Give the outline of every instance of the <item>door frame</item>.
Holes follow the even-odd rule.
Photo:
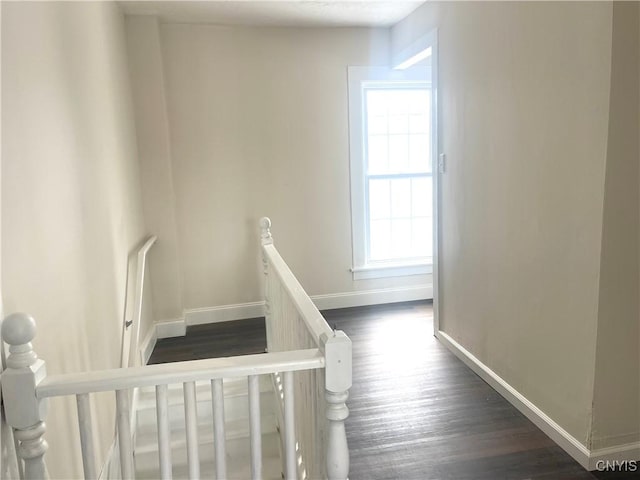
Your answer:
[[[421,56],[426,50],[431,49],[431,84],[432,94],[431,103],[432,107],[431,118],[431,124],[432,140],[431,144],[432,166],[433,173],[432,177],[433,209],[433,259],[432,280],[433,302],[433,329],[434,337],[440,330],[441,293],[440,282],[442,265],[441,256],[441,220],[442,216],[441,207],[441,175],[445,173],[446,168],[440,147],[441,143],[439,98],[438,89],[439,84],[438,73],[438,29],[434,28],[419,38],[393,56],[392,61],[393,67],[397,68],[401,65],[409,63],[413,59],[419,60]]]

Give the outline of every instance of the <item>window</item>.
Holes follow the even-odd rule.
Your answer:
[[[351,164],[354,265],[354,279],[429,273],[433,255],[432,233],[431,93],[427,68],[422,68],[401,72],[358,67],[351,67],[349,72]]]

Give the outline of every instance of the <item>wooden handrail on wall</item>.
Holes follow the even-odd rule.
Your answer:
[[[133,304],[130,321],[125,318],[122,338],[121,355],[121,367],[125,368],[135,366],[135,355],[140,355],[140,327],[142,322],[143,306],[145,287],[147,256],[151,248],[157,242],[157,236],[149,236],[139,249],[136,255],[136,265],[135,286]],[[128,337],[126,333],[129,328],[133,329]]]

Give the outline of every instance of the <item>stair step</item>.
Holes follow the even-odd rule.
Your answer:
[[[225,415],[225,429],[228,479],[243,479],[250,478],[250,455],[248,387],[246,378],[223,379]],[[155,387],[140,389],[137,407],[137,426],[135,444],[135,457],[137,478],[159,478]],[[263,477],[270,479],[281,479],[280,439],[276,429],[276,399],[270,376],[260,376],[260,393],[261,427],[263,447]],[[183,384],[171,384],[168,388],[168,407],[173,470],[174,478],[188,478]],[[196,382],[198,440],[202,477],[214,476],[214,445],[211,385],[210,381]]]
[[[249,439],[227,439],[226,446],[227,478],[232,479],[245,480],[251,477]],[[271,480],[280,480],[282,467],[279,452],[279,435],[275,431],[262,435],[263,457],[263,478]],[[159,479],[158,457],[157,452],[149,452],[141,454],[136,452],[135,460],[136,464],[136,479]],[[215,464],[213,444],[212,438],[210,442],[199,441],[200,470],[202,478],[215,478]],[[187,464],[186,445],[172,446],[173,479],[189,478]]]
[[[247,393],[242,394],[234,390],[233,395],[224,395],[225,418],[226,422],[249,417],[249,403]],[[206,385],[196,390],[198,422],[203,422],[212,417],[211,389]],[[152,402],[146,399],[140,402],[137,414],[138,429],[156,423],[156,402],[154,393]],[[170,396],[168,409],[170,421],[172,428],[180,422],[184,425],[184,402],[182,388],[175,394]],[[275,396],[272,390],[263,390],[260,395],[261,411],[275,411]]]
[[[136,452],[141,454],[151,451],[157,451],[157,425],[152,424],[139,427],[136,433]],[[225,434],[227,441],[239,439],[245,439],[249,438],[250,430],[248,419],[239,419],[225,422]],[[177,448],[186,445],[186,431],[184,419],[180,422],[171,423],[170,434],[172,448]],[[203,421],[198,423],[198,436],[200,444],[209,443],[213,444],[213,421],[211,416],[203,418]],[[273,413],[261,414],[261,431],[263,435],[275,432],[277,430],[276,425],[276,419]]]

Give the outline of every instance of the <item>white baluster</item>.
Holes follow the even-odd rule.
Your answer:
[[[156,402],[157,412],[158,434],[158,439],[160,476],[162,480],[172,480],[172,463],[171,456],[170,433],[168,405],[168,385],[158,385],[156,388]]]
[[[89,394],[80,394],[76,396],[77,402],[78,417],[83,464],[85,479],[97,478],[97,469],[95,457],[95,452],[92,432],[93,426],[92,417]]]
[[[269,284],[269,263],[267,258],[263,251],[262,255],[263,271],[265,278],[265,293],[264,297],[265,301],[265,306],[264,310],[265,314],[265,325],[267,345],[267,351],[272,351],[273,347],[273,335],[272,318],[271,299],[272,293]],[[261,245],[269,245],[273,244],[273,239],[270,230],[271,222],[268,217],[262,217],[259,222],[261,230]]]
[[[296,480],[297,476],[297,461],[296,446],[295,423],[295,410],[293,372],[289,371],[284,373],[284,416],[285,438],[285,480]]]
[[[225,425],[224,402],[223,383],[222,379],[215,379],[211,381],[212,395],[212,402],[214,426],[215,471],[217,480],[222,480],[227,477],[226,468],[226,450]]]
[[[249,403],[250,423],[251,469],[253,480],[261,480],[262,476],[262,454],[261,431],[260,408],[260,395],[259,376],[255,375],[248,376]]]
[[[352,347],[350,339],[341,331],[335,331],[331,337],[322,336],[326,363],[325,370],[325,379],[326,417],[329,421],[327,436],[326,457],[326,472],[328,480],[347,480],[349,471],[349,453],[344,422],[349,415],[349,411],[345,403],[349,395],[349,390],[352,384]]]
[[[130,415],[129,390],[116,390],[116,410],[118,429],[119,450],[120,456],[122,478],[125,480],[135,478],[135,472],[133,458],[133,453],[130,422]]]
[[[198,445],[197,418],[197,406],[195,382],[185,382],[183,386],[185,409],[186,439],[187,441],[187,454],[189,477],[192,480],[197,480],[200,476],[200,469]]]
[[[6,422],[15,429],[15,438],[19,442],[18,455],[24,462],[24,475],[27,480],[49,478],[43,456],[48,448],[47,443],[43,438],[46,428],[44,421],[48,404],[36,397],[36,386],[46,377],[46,369],[44,361],[40,360],[32,348],[31,342],[36,334],[36,325],[33,318],[23,313],[17,313],[6,317],[2,325],[2,339],[10,345],[7,361],[7,369],[2,373],[1,380]]]
[[[326,409],[326,416],[329,421],[327,436],[326,458],[327,478],[331,480],[347,479],[349,471],[349,453],[344,422],[350,413],[345,403],[349,395],[348,391],[339,393],[331,392],[327,390],[325,396],[327,402]]]
[[[271,281],[269,275],[269,266],[267,258],[263,255],[263,269],[265,278],[264,289],[264,312],[266,336],[266,351],[268,352],[273,351],[273,328],[272,321],[273,323],[272,304],[271,299],[273,294],[270,285]]]
[[[265,279],[264,311],[266,340],[266,351],[268,352],[273,351],[274,344],[273,335],[273,318],[271,302],[271,290],[270,285],[268,262],[263,256],[263,263]]]

